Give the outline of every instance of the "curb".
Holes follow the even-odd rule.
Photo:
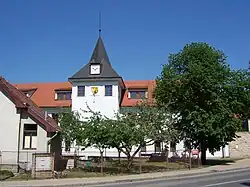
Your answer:
[[[61,187],[73,187],[88,186],[101,185],[110,184],[123,183],[148,181],[157,180],[170,180],[185,179],[199,177],[208,176],[212,175],[216,173],[228,173],[240,171],[249,170],[250,168],[250,167],[241,167],[243,168],[239,168],[220,170],[211,170],[206,172],[187,174],[182,174],[170,176],[164,175],[166,176],[158,176],[147,178],[127,179],[121,179],[102,181],[90,182],[82,181],[84,182],[75,183],[55,184],[47,184],[43,185],[35,184],[34,185],[30,184],[17,185],[13,184],[1,184],[1,181],[0,183],[0,187],[14,186],[23,187],[32,187],[36,186],[43,187],[50,187],[54,186]],[[199,169],[196,170],[199,171]]]

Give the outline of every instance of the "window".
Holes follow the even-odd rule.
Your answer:
[[[176,143],[174,142],[170,142],[170,151],[172,152],[176,152]]]
[[[30,93],[28,92],[24,92],[24,94],[28,97],[30,97]]]
[[[71,142],[69,140],[65,140],[65,150],[66,152],[70,152]]]
[[[105,85],[105,96],[112,96],[112,85]]]
[[[146,152],[146,144],[145,142],[141,148],[141,152]]]
[[[37,125],[35,124],[24,124],[24,128],[23,145],[23,149],[36,149],[37,147]]]
[[[159,141],[155,141],[155,145],[154,143],[155,148],[155,152],[161,152],[161,142]]]
[[[36,89],[31,89],[33,90],[22,90],[22,91],[27,97],[31,97],[34,93]]]
[[[78,95],[77,93],[78,97],[82,97],[85,96],[85,86],[78,86]]]
[[[129,98],[134,99],[140,99],[147,98],[147,94],[146,90],[140,90],[136,91],[129,91]]]
[[[71,100],[71,92],[67,91],[60,91],[62,92],[57,92],[57,100]]]

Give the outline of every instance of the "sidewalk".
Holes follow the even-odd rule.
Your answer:
[[[58,186],[79,186],[88,185],[109,183],[122,182],[127,182],[145,180],[165,178],[172,178],[170,179],[179,178],[192,177],[194,174],[197,178],[197,175],[209,175],[215,172],[221,172],[230,170],[234,170],[250,168],[250,159],[242,159],[244,160],[239,160],[233,163],[229,163],[228,165],[219,165],[198,169],[176,171],[152,173],[141,174],[135,175],[113,176],[107,177],[82,178],[59,179],[38,180],[20,181],[10,181],[0,182],[0,187],[4,187],[17,186],[21,187],[28,186],[41,186],[45,187]]]

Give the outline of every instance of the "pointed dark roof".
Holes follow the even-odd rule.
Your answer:
[[[88,64],[87,64],[81,69],[71,77],[70,76],[69,80],[76,79],[86,79],[111,78],[121,78],[121,77],[112,67],[110,62],[106,51],[104,45],[103,41],[101,37],[99,37],[96,45],[93,52],[90,60]],[[90,65],[92,64],[100,64],[101,66],[101,71],[99,75],[91,75],[90,72]]]

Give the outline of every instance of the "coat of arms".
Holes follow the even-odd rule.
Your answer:
[[[98,93],[98,87],[91,87],[92,94],[94,95]]]

